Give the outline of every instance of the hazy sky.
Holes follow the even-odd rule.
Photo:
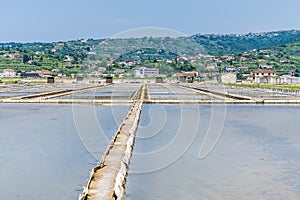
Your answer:
[[[109,0],[37,0],[0,0],[1,9],[0,12],[1,25],[0,34],[0,42],[9,41],[53,41],[86,38],[105,38],[110,37],[120,32],[135,28],[148,27],[159,27],[173,29],[188,35],[199,33],[242,33],[289,29],[300,29],[300,0],[294,0],[188,0]]]

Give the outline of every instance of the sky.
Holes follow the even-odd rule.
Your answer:
[[[242,33],[272,31],[279,30],[300,29],[300,0],[294,0],[187,0],[108,0],[106,1],[100,0],[16,0],[12,1],[0,0],[1,9],[0,10],[0,42],[28,42],[39,41],[43,42],[58,41],[63,41],[75,39],[92,38],[96,39],[112,37],[121,32],[133,29],[147,27],[158,27],[175,30],[186,35],[192,35],[198,33]]]

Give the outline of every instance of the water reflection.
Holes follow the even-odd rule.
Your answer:
[[[77,199],[80,194],[91,169],[96,165],[97,161],[95,157],[100,158],[107,145],[107,140],[97,141],[97,147],[90,150],[94,152],[88,152],[78,135],[74,122],[72,106],[66,105],[9,105],[1,104],[0,109],[0,155],[1,199],[7,199],[11,200],[22,199],[26,200],[31,199],[49,200],[50,199],[61,199],[66,200]],[[111,107],[97,107],[93,108],[103,131],[109,137],[115,133],[122,120],[129,110],[129,106],[117,106],[112,109]],[[98,129],[90,129],[89,123],[81,127],[86,131],[85,134],[89,136],[89,141],[94,142],[93,144],[84,144],[92,147],[99,134]],[[117,120],[114,115],[120,116]]]
[[[300,199],[300,137],[299,133],[300,107],[294,106],[227,106],[226,120],[220,140],[210,155],[202,160],[198,159],[199,148],[209,127],[211,116],[211,106],[189,106],[184,109],[189,109],[191,114],[196,109],[200,108],[200,114],[193,117],[199,117],[199,126],[193,145],[176,162],[158,171],[140,174],[135,174],[136,166],[147,168],[148,162],[140,163],[134,154],[131,164],[129,176],[127,180],[126,199],[210,199],[273,199]],[[161,130],[159,135],[160,139],[150,138],[146,140],[137,138],[135,152],[146,152],[153,151],[153,147],[157,147],[164,139],[169,140],[174,132],[172,128]],[[140,137],[152,130],[139,129],[138,133]],[[187,120],[182,126],[186,128],[191,126],[191,121]],[[167,114],[175,112],[176,108],[166,108]],[[161,155],[161,159],[168,159],[168,155]],[[143,111],[142,117],[148,114]],[[160,116],[151,116],[155,118]]]

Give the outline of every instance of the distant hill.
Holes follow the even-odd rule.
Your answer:
[[[121,54],[126,54],[126,57],[134,57],[140,60],[139,56],[134,53],[146,48],[157,49],[166,52],[165,56],[169,58],[170,52],[182,56],[192,56],[198,54],[203,54],[220,55],[229,54],[247,51],[254,49],[259,49],[281,45],[290,43],[300,41],[300,31],[294,30],[289,31],[281,31],[261,33],[251,33],[242,35],[240,34],[220,35],[214,34],[207,34],[203,35],[199,34],[188,37],[170,38],[140,38],[118,39],[107,39],[100,44],[95,51],[97,52],[99,56],[109,56],[115,59],[120,58]],[[132,52],[132,56],[128,55]],[[161,57],[164,54],[160,54]]]
[[[95,40],[95,39],[48,43],[24,43],[26,44],[18,43],[0,43],[0,47],[9,45],[12,49],[16,49],[16,48],[28,51],[38,51],[51,52],[54,48],[55,54],[66,55],[77,55],[83,57],[89,56],[89,52],[95,53],[100,57],[110,56],[114,59],[119,58],[121,54],[126,54],[128,57],[128,53],[138,51],[145,48],[160,49],[167,53],[171,52],[178,55],[186,56],[190,56],[201,53],[214,55],[221,54],[228,54],[247,51],[254,49],[259,49],[286,44],[293,42],[300,41],[300,30],[290,30],[286,31],[280,31],[260,33],[238,34],[221,35],[217,34],[197,34],[192,36],[186,37],[173,38],[169,37],[161,38],[150,37],[138,38],[114,39],[101,39]]]
[[[224,35],[201,35],[199,34],[191,37],[194,39],[210,54],[216,55],[217,54],[229,54],[233,53],[242,52],[254,49],[259,49],[276,46],[289,43],[294,42],[300,41],[300,30],[291,30],[289,31],[282,31],[259,33],[251,33],[243,35],[238,34]]]
[[[276,54],[278,55],[274,55],[278,57],[288,56],[292,57],[296,57],[300,58],[300,42],[290,42],[292,43],[284,44],[267,48],[265,48],[273,51],[278,53]]]
[[[171,51],[167,51],[163,49],[147,48],[140,48],[142,49],[130,51],[120,55],[116,60],[116,62],[123,62],[121,61],[129,62],[133,60],[140,61],[151,60],[155,61],[156,60],[172,60],[177,57],[179,57],[179,55]]]
[[[277,69],[284,71],[300,66],[300,30],[288,30],[286,31],[279,31],[259,33],[239,34],[197,34],[192,36],[175,38],[169,37],[160,38],[156,37],[113,39],[82,39],[78,40],[44,43],[39,42],[29,43],[20,43],[16,42],[8,43],[0,43],[0,71],[5,68],[12,68],[18,71],[43,70],[53,71],[53,75],[60,73],[69,75],[84,71],[94,71],[101,67],[105,67],[112,63],[116,68],[121,67],[116,63],[126,61],[138,61],[140,64],[146,61],[155,62],[159,60],[173,60],[179,56],[193,56],[199,54],[221,55],[236,54],[242,54],[247,51],[266,49],[270,49],[272,53],[269,55],[259,55],[258,58],[247,58],[250,63],[236,63],[236,61],[229,63],[238,65],[247,64],[253,68],[257,66],[257,59],[263,60]],[[169,63],[168,68],[177,71],[185,69],[191,69],[190,65],[186,63],[182,66],[178,66],[177,63]],[[154,64],[153,67],[158,65],[163,69],[167,64]],[[15,59],[9,58],[11,54],[16,54]]]
[[[206,53],[206,50],[200,45],[191,37],[185,37],[173,38],[167,37],[163,38],[151,37],[146,37],[142,38],[137,38],[115,39],[108,39],[101,42],[99,46],[94,50],[98,55],[100,57],[110,56],[113,59],[120,59],[120,57],[124,57],[123,61],[126,61],[126,58],[136,58],[136,60],[142,60],[146,58],[143,54],[137,55],[136,52],[144,52],[145,49],[149,49],[146,51],[150,54],[149,50],[151,49],[153,56],[149,54],[147,55],[153,59],[160,59],[164,57],[170,58],[170,55],[189,56],[202,53]],[[153,55],[156,54],[157,58]]]

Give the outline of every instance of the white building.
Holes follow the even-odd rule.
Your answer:
[[[300,77],[294,77],[287,75],[285,75],[280,77],[276,80],[277,82],[275,83],[280,84],[285,84],[296,85],[300,85]]]
[[[154,77],[158,75],[159,75],[159,69],[154,68],[150,68],[142,67],[141,68],[137,68],[135,71],[135,77],[139,78]]]
[[[270,84],[276,83],[276,71],[272,70],[257,70],[253,72],[255,82],[258,83],[272,83]]]
[[[2,56],[4,57],[13,59],[21,57],[21,55],[19,54],[7,54],[7,53]]]
[[[235,73],[224,73],[220,74],[220,82],[223,83],[236,83],[237,80],[236,75]]]
[[[16,72],[12,69],[4,69],[3,72],[3,77],[15,77],[16,76]]]

